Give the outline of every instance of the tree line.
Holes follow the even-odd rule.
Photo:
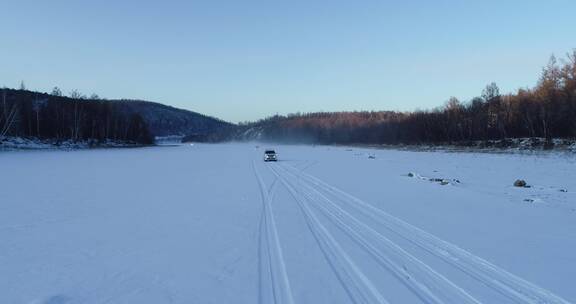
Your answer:
[[[230,136],[234,138],[246,138],[257,137],[264,140],[276,141],[350,144],[354,143],[371,144],[419,144],[452,143],[471,141],[500,140],[508,138],[539,137],[549,140],[553,138],[576,138],[576,49],[560,62],[553,56],[544,68],[536,86],[531,89],[520,89],[512,94],[501,94],[497,85],[493,83],[487,85],[481,95],[467,102],[462,102],[453,96],[441,107],[431,110],[408,112],[379,111],[375,112],[336,112],[297,114],[282,116],[276,115],[256,122],[243,124]]]
[[[23,83],[19,90],[4,88],[0,90],[0,138],[7,136],[29,137],[59,141],[87,141],[97,144],[107,141],[114,141],[138,144],[152,144],[154,140],[145,122],[139,114],[125,113],[112,101],[103,100],[94,94],[88,97],[76,91],[71,92],[70,97],[63,96],[60,89],[54,88],[51,94],[35,92],[26,90]]]

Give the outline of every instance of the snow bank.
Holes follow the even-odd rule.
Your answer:
[[[572,153],[576,152],[576,140],[572,139],[558,139],[547,140],[544,138],[510,138],[508,139],[499,140],[469,141],[448,143],[428,144],[418,144],[370,145],[373,147],[380,147],[405,150],[418,151],[444,151],[467,152],[480,152],[503,153],[531,153],[554,152],[565,152]]]
[[[22,137],[5,137],[0,139],[0,150],[39,150],[43,149],[62,150],[70,150],[94,148],[109,148],[132,147],[137,147],[142,145],[131,142],[114,141],[110,140],[103,142],[99,142],[91,140],[75,141],[70,140],[58,141],[50,139],[24,138]]]

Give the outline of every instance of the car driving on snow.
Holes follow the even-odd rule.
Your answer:
[[[277,156],[275,151],[273,150],[265,150],[264,156],[264,160],[265,162],[270,161],[277,161]]]

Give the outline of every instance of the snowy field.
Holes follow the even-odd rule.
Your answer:
[[[194,145],[172,147],[71,151],[0,152],[0,303],[68,304],[73,303],[498,303],[576,303],[576,157],[561,154],[531,155],[419,152],[316,146],[275,146],[281,160],[276,163],[264,163],[261,156],[268,145],[244,144]],[[531,188],[516,188],[511,185],[517,178],[525,179]]]

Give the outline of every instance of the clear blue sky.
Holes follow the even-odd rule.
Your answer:
[[[217,0],[203,1],[84,1],[74,0],[58,1],[2,0],[0,16],[0,86],[17,87],[22,79],[29,89],[48,91],[58,85],[66,94],[74,88],[85,94],[96,93],[107,98],[130,98],[151,100],[216,116],[233,122],[256,119],[276,113],[349,110],[406,110],[434,108],[452,96],[465,100],[477,95],[488,82],[495,81],[505,93],[534,84],[552,52],[561,57],[576,46],[576,0],[523,1],[465,0],[405,1],[296,0],[288,1]]]

